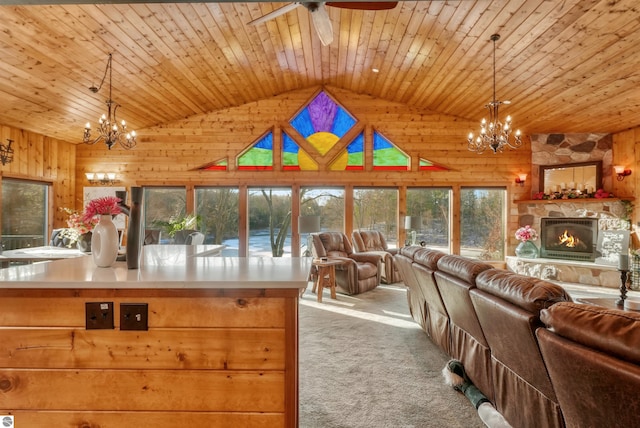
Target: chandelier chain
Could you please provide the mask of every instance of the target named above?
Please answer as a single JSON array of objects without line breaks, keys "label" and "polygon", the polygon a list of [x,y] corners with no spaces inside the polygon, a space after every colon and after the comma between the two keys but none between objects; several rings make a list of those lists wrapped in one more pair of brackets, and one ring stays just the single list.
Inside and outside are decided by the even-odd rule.
[{"label": "chandelier chain", "polygon": [[501,101],[497,100],[496,91],[496,42],[501,37],[497,34],[493,34],[490,39],[493,43],[493,100],[484,106],[489,110],[489,121],[483,118],[481,122],[480,134],[474,138],[473,132],[468,135],[468,150],[481,153],[490,148],[495,153],[503,151],[505,146],[516,149],[522,146],[521,135],[519,129],[515,132],[513,140],[511,142],[511,116],[506,117],[504,123],[499,120],[499,106],[502,104],[509,104],[509,101]]},{"label": "chandelier chain", "polygon": [[98,136],[92,140],[91,133],[91,124],[87,123],[84,130],[83,143],[91,145],[103,140],[110,150],[118,142],[124,149],[131,149],[137,144],[135,131],[127,132],[126,123],[123,119],[119,124],[117,118],[117,109],[121,106],[112,100],[112,55],[110,52],[102,80],[98,88],[93,86],[89,88],[92,92],[96,93],[102,88],[108,73],[109,75],[109,95],[106,101],[107,107],[107,115],[103,114],[98,122]]}]

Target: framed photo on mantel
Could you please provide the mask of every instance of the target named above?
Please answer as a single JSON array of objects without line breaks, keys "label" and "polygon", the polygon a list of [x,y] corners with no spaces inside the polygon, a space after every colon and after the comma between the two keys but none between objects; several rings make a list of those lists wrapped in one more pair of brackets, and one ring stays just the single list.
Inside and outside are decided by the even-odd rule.
[{"label": "framed photo on mantel", "polygon": [[630,235],[630,231],[626,230],[601,230],[598,235],[598,240],[596,249],[597,255],[594,263],[618,266],[621,255],[628,255]]}]

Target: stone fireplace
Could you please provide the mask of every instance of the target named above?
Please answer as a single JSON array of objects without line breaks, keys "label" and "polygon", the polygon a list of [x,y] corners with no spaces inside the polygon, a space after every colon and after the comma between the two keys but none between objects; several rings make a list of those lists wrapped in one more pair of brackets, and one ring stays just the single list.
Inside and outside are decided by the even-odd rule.
[{"label": "stone fireplace", "polygon": [[[604,230],[628,230],[630,226],[627,220],[630,202],[614,198],[605,199],[533,200],[516,202],[518,209],[519,224],[523,226],[528,224],[538,231],[540,239],[535,242],[541,250],[544,245],[543,240],[555,238],[564,233],[566,226],[573,225],[573,232],[587,235],[579,239],[586,241],[585,246],[590,248],[589,254],[597,244],[598,233]],[[524,259],[512,256],[506,256],[507,267],[516,273],[548,280],[614,288],[618,288],[620,283],[620,274],[617,270],[617,264],[611,265],[599,264],[597,255],[594,263],[592,256],[578,255],[582,260],[575,258],[578,251],[566,250],[559,253],[550,254],[541,251],[540,259]],[[557,221],[552,223],[550,232],[543,224],[548,219]],[[588,223],[590,232],[585,227],[577,222]],[[576,231],[578,225],[582,226]]]},{"label": "stone fireplace", "polygon": [[598,236],[598,220],[594,218],[549,217],[551,218],[541,218],[540,249],[540,256],[544,258],[554,258],[567,260],[594,261],[596,257],[596,247]]}]

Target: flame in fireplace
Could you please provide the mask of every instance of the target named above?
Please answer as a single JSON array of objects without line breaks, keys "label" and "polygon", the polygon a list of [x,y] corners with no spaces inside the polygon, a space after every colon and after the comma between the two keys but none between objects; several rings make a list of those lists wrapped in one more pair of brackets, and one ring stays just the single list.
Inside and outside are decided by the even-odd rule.
[{"label": "flame in fireplace", "polygon": [[559,243],[564,246],[568,248],[573,248],[577,247],[580,243],[580,240],[572,235],[566,230],[565,229],[564,233],[559,236]]}]

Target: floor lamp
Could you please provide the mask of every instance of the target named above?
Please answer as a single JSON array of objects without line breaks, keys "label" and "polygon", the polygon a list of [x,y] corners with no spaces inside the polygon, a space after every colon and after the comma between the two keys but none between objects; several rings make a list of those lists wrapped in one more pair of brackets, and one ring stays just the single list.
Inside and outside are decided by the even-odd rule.
[{"label": "floor lamp", "polygon": [[416,245],[417,241],[417,231],[422,226],[421,217],[413,216],[405,216],[405,229],[410,232],[410,245]]},{"label": "floor lamp", "polygon": [[311,234],[315,233],[320,231],[320,216],[310,215],[305,216],[298,216],[298,230],[299,234],[307,234],[307,246],[303,256],[308,257],[312,255],[311,249],[312,243],[312,238]]}]

